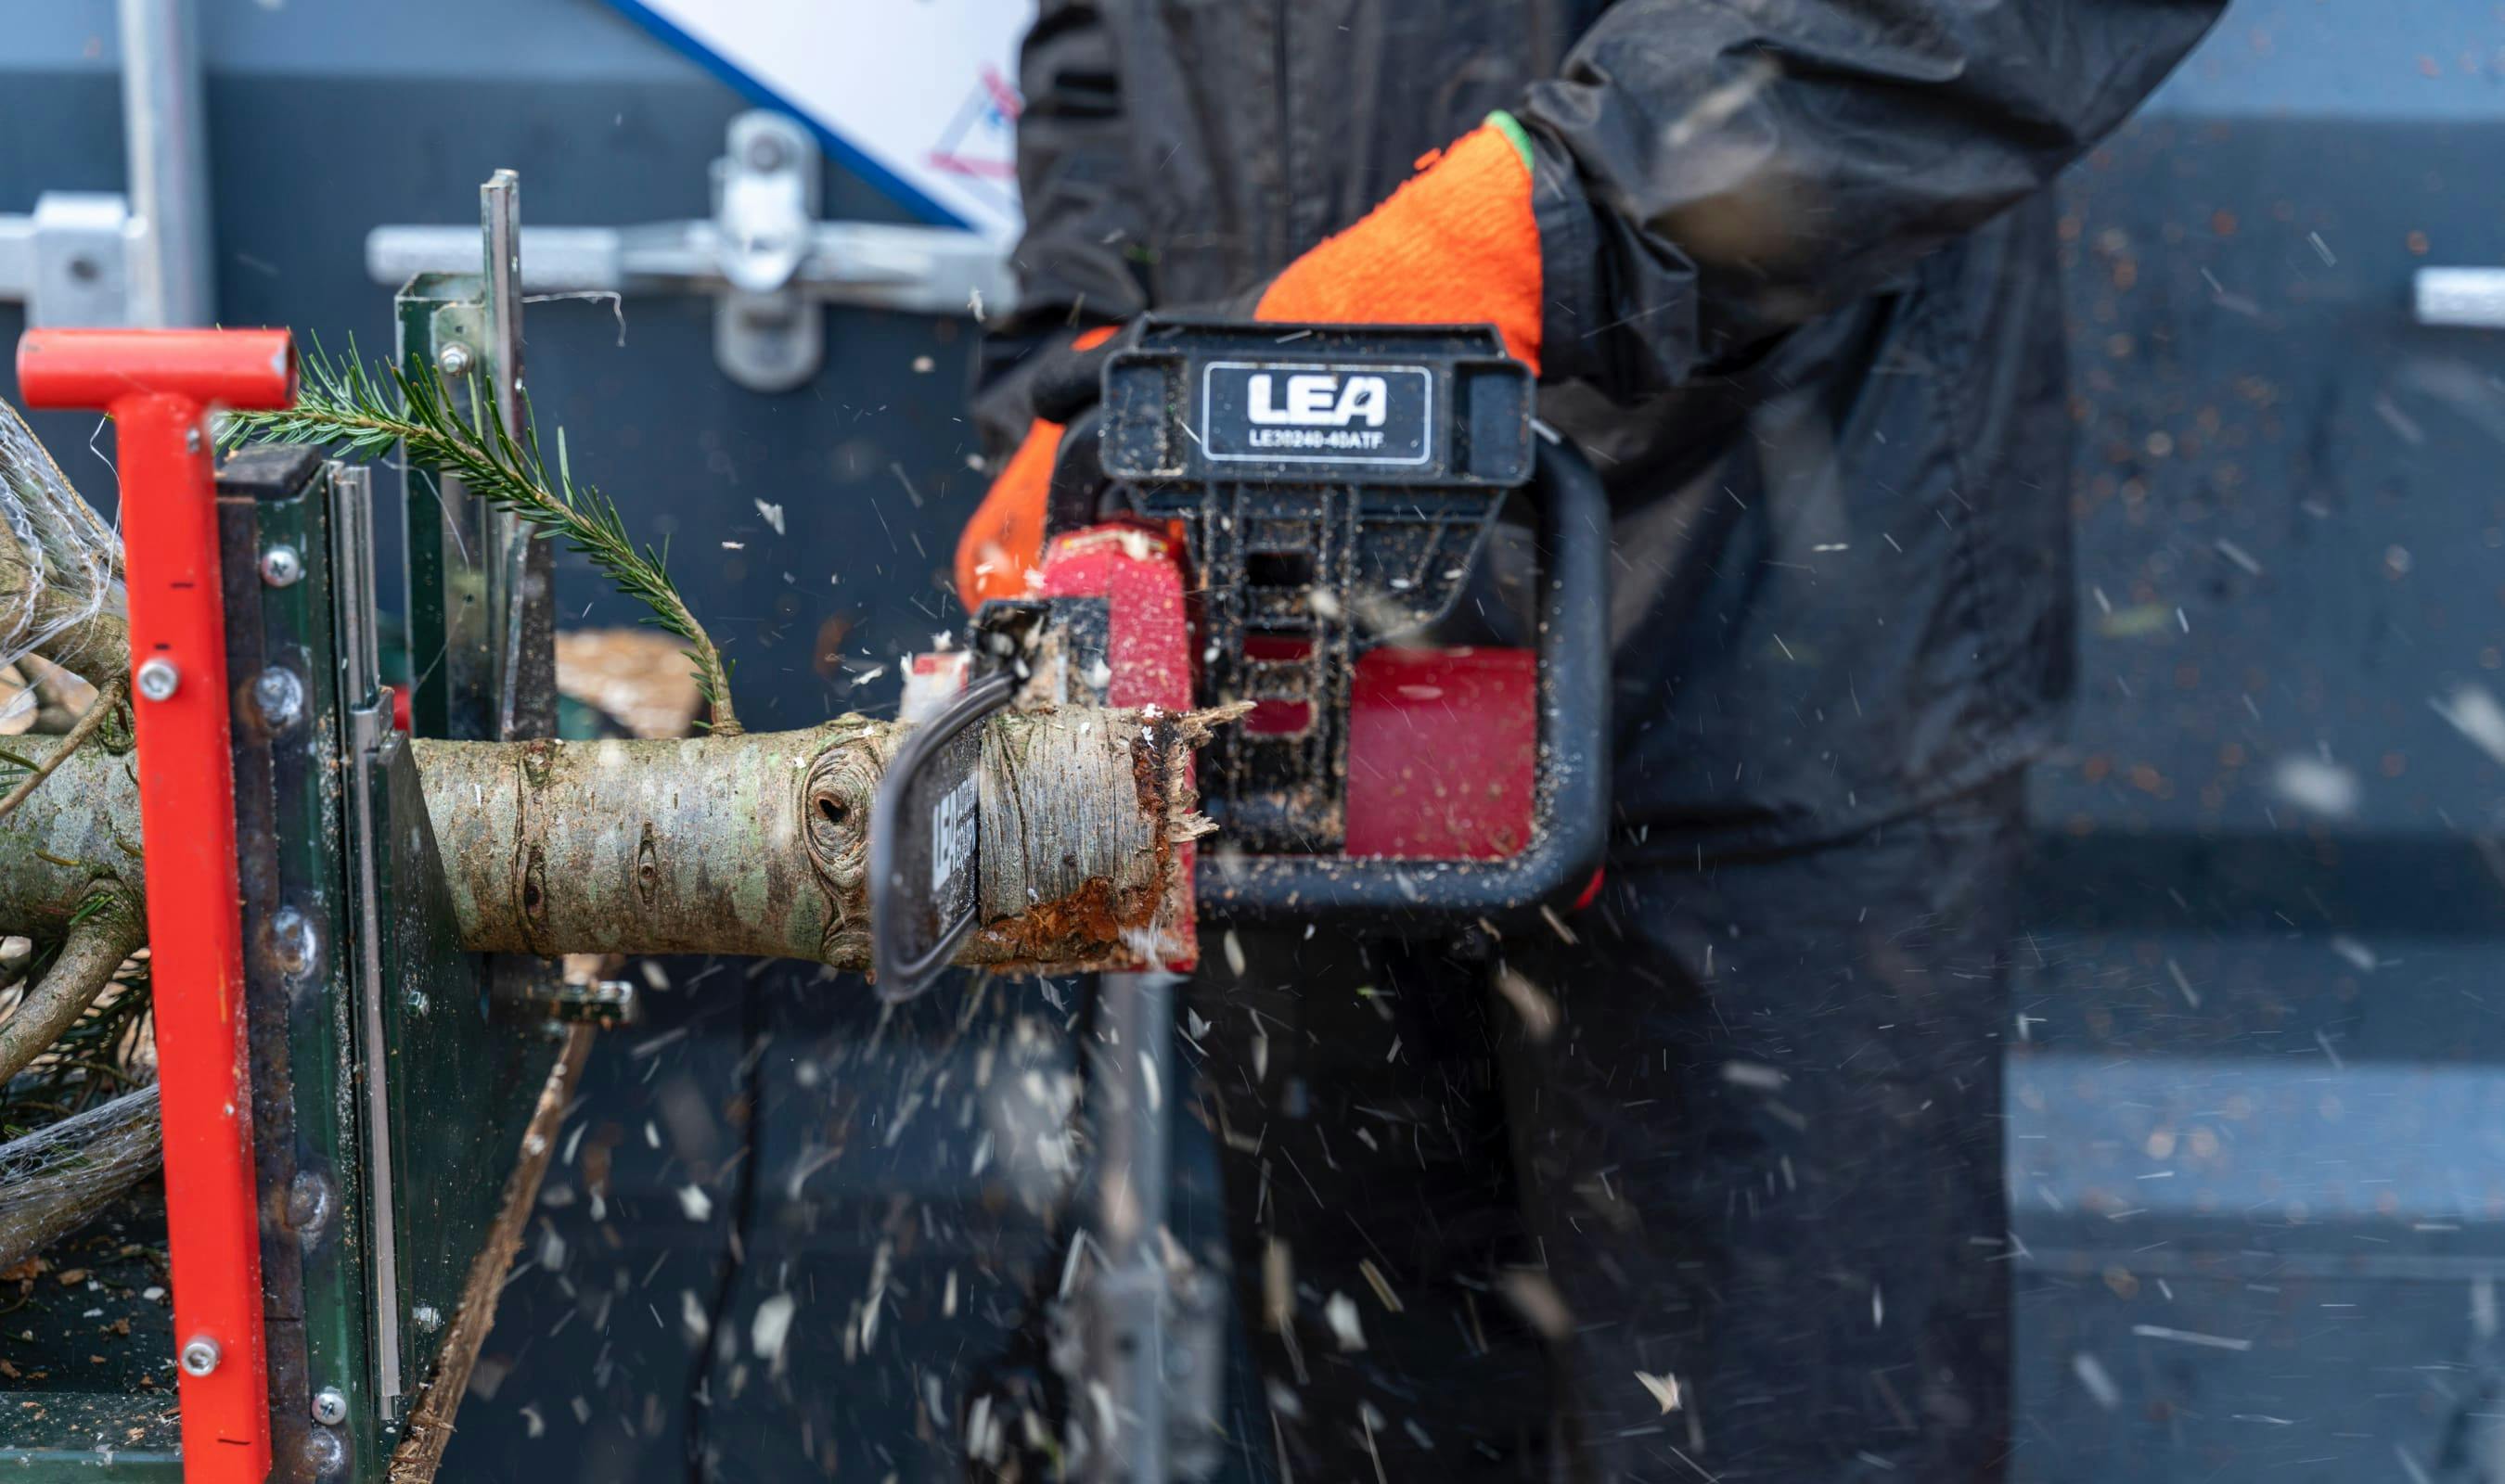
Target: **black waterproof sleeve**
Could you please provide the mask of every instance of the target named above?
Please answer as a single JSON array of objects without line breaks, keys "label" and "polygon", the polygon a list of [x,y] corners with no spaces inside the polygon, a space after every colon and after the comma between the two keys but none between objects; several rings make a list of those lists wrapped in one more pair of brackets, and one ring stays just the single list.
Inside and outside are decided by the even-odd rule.
[{"label": "black waterproof sleeve", "polygon": [[1518,116],[1534,138],[1546,298],[1542,370],[1552,379],[1588,379],[1621,399],[1672,387],[1739,362],[1782,331],[1880,288],[1920,257],[2038,189],[2134,109],[2212,23],[2224,0],[1619,0],[1577,42],[1557,79],[1532,86]]},{"label": "black waterproof sleeve", "polygon": [[1018,308],[1006,324],[994,326],[985,340],[974,411],[994,454],[1023,435],[1031,419],[1020,367],[1035,349],[1080,327],[1128,319],[1147,307],[1145,284],[1133,261],[1144,236],[1129,180],[1129,140],[1114,41],[1098,0],[1044,0],[1020,52],[1023,106],[1017,124],[1017,167],[1027,226],[1012,259],[1019,285]]}]

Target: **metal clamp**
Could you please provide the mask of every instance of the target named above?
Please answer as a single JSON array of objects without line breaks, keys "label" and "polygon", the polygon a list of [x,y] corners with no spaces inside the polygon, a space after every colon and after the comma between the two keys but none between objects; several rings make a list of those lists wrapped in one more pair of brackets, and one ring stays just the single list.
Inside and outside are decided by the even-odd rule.
[{"label": "metal clamp", "polygon": [[120,0],[126,193],[47,191],[39,196],[32,215],[0,215],[0,301],[22,302],[29,327],[119,328],[208,325],[214,320],[203,90],[194,17],[189,0]]},{"label": "metal clamp", "polygon": [[20,300],[26,307],[28,325],[36,327],[124,327],[131,323],[126,264],[133,231],[127,201],[119,193],[49,191],[39,197],[32,215],[0,216],[0,300]]},{"label": "metal clamp", "polygon": [[[728,126],[725,155],[713,165],[713,218],[620,227],[527,227],[521,233],[521,286],[527,294],[709,294],[715,296],[717,362],[736,384],[763,394],[793,390],[812,378],[825,358],[821,304],[836,303],[915,313],[986,316],[1009,305],[1015,290],[1003,248],[978,234],[958,229],[819,221],[822,172],[820,146],[804,126],[783,114],[756,110],[736,116]],[[371,280],[394,288],[420,274],[468,270],[476,260],[476,234],[469,226],[383,225],[369,233],[366,257]]]}]

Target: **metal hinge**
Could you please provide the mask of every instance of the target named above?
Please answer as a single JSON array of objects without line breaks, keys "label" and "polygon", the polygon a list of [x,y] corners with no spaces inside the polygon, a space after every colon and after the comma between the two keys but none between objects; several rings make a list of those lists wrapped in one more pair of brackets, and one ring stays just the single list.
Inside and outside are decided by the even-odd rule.
[{"label": "metal hinge", "polygon": [[[713,218],[620,227],[526,227],[521,232],[521,284],[526,294],[611,293],[625,295],[701,293],[716,296],[716,353],[721,368],[737,384],[759,393],[790,391],[811,380],[825,359],[822,304],[834,303],[932,314],[987,316],[1008,307],[1014,287],[1003,247],[973,232],[945,228],[819,221],[822,154],[806,127],[785,115],[754,110],[730,121],[725,155],[713,165]],[[466,270],[476,262],[476,230],[468,226],[385,225],[367,237],[367,264],[373,281],[395,287],[422,273]]]}]

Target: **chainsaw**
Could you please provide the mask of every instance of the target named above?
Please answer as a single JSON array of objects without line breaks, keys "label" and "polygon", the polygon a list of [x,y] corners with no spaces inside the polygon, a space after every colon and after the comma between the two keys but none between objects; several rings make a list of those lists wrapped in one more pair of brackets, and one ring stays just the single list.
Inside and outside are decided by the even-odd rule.
[{"label": "chainsaw", "polygon": [[[1595,887],[1608,821],[1607,507],[1598,476],[1535,416],[1534,379],[1490,328],[1248,324],[1150,318],[1103,366],[1100,402],[1066,430],[1049,485],[1043,553],[1024,598],[984,604],[962,641],[907,660],[903,719],[915,723],[873,797],[868,861],[875,983],[890,1001],[921,993],[982,922],[981,723],[1006,710],[1086,706],[1226,714],[1195,765],[1200,809],[1216,828],[1204,843],[1177,842],[1162,909],[1122,962],[1029,966],[1041,973],[1097,970],[1089,1088],[1096,1166],[1085,1231],[1098,1260],[1052,1309],[1056,1367],[1094,1399],[1071,1440],[1075,1477],[1105,1484],[1208,1478],[1219,1463],[1225,1329],[1216,1280],[1176,1261],[1165,1233],[1169,1126],[1164,1114],[1179,977],[1196,965],[1202,924],[1303,922],[1382,937],[1505,931],[1574,906]],[[1508,501],[1522,496],[1537,509],[1536,649],[1437,645],[1427,640],[1466,594]]]},{"label": "chainsaw", "polygon": [[[883,996],[903,999],[927,987],[975,922],[983,843],[973,803],[977,723],[1015,707],[1242,707],[1198,759],[1200,806],[1217,829],[1206,848],[1186,846],[1168,911],[1132,968],[1190,969],[1202,922],[1306,921],[1413,937],[1570,906],[1592,881],[1606,837],[1607,759],[1606,502],[1590,466],[1535,419],[1533,379],[1489,328],[1258,325],[1151,319],[1104,365],[1101,401],[1066,432],[1051,483],[1044,552],[1025,599],[985,604],[964,643],[907,661],[906,719],[922,722],[890,767],[874,806],[869,845],[875,974]],[[1453,611],[1509,496],[1527,492],[1540,516],[1537,648],[1426,647],[1416,638]]]}]

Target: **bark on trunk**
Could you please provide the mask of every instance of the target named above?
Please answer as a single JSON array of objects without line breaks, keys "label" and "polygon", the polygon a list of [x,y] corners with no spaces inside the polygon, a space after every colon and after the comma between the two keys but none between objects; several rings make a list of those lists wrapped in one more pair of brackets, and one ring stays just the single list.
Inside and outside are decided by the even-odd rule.
[{"label": "bark on trunk", "polygon": [[[96,741],[77,749],[17,808],[0,818],[0,932],[49,942],[62,937],[82,903],[99,887],[118,888],[137,915],[143,910],[144,896],[135,752],[114,753]],[[0,739],[0,755],[38,768],[62,748],[64,738],[28,736]]]},{"label": "bark on trunk", "polygon": [[[665,741],[480,743],[419,741],[412,745],[467,948],[515,952],[716,952],[806,958],[852,969],[868,963],[866,833],[872,794],[906,728],[851,715],[804,732]],[[981,926],[959,950],[961,964],[1078,963],[1124,958],[1126,939],[1150,930],[1174,870],[1172,844],[1196,829],[1185,760],[1203,734],[1195,719],[1076,708],[1006,714],[985,725],[979,784]]]},{"label": "bark on trunk", "polygon": [[124,1191],[155,1172],[161,1164],[161,1135],[158,1088],[153,1085],[22,1136],[0,1148],[0,1271],[14,1266],[92,1220]]},{"label": "bark on trunk", "polygon": [[[847,715],[807,731],[669,741],[485,743],[417,740],[411,745],[466,949],[524,952],[711,952],[810,958],[848,970],[868,965],[866,839],[872,794],[905,730],[899,724]],[[1143,936],[1154,930],[1176,872],[1173,845],[1201,829],[1189,784],[1188,752],[1206,737],[1206,718],[1077,708],[1005,714],[984,725],[979,789],[981,927],[959,949],[962,964],[1130,962]],[[141,905],[141,845],[134,762],[90,742],[0,822],[0,931],[54,940],[90,891],[114,885]],[[59,747],[59,739],[13,738],[7,750],[38,765]]]}]

